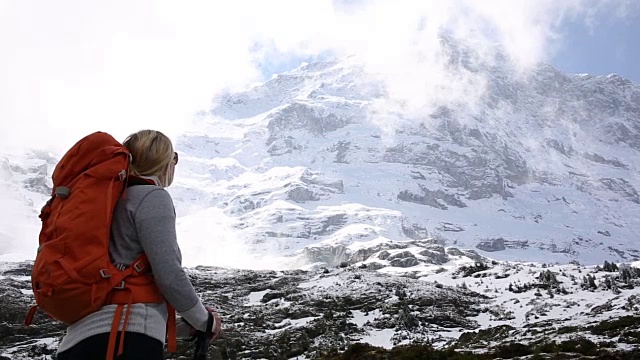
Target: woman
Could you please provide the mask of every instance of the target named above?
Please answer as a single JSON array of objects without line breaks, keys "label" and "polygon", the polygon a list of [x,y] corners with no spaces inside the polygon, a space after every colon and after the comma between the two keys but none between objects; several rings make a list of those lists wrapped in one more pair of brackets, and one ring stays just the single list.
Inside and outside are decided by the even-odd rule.
[{"label": "woman", "polygon": [[[120,269],[128,268],[143,252],[147,256],[156,285],[164,298],[181,316],[178,322],[178,337],[189,337],[198,331],[205,332],[211,311],[214,316],[212,339],[219,335],[221,323],[220,319],[212,310],[205,308],[181,266],[181,254],[177,241],[175,227],[175,212],[172,200],[165,188],[172,184],[178,157],[169,138],[159,131],[143,130],[129,136],[123,144],[131,153],[130,180],[126,195],[116,206],[111,227],[110,255],[113,263]],[[123,358],[130,360],[162,359],[168,314],[167,303],[135,303],[131,305],[124,338]],[[105,305],[102,309],[69,326],[66,334],[60,344],[57,356],[58,360],[93,359],[104,359],[107,355],[111,328],[117,305]]]}]

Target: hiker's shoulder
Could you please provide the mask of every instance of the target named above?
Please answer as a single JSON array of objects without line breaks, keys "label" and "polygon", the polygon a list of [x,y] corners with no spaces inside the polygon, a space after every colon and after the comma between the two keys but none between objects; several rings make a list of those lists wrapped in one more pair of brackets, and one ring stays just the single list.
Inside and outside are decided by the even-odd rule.
[{"label": "hiker's shoulder", "polygon": [[135,186],[129,187],[127,196],[125,197],[126,207],[131,211],[134,218],[143,218],[170,215],[175,215],[174,205],[171,196],[163,187],[152,185],[139,185]]},{"label": "hiker's shoulder", "polygon": [[149,203],[153,203],[158,205],[169,204],[173,204],[170,194],[163,187],[154,185],[138,185],[134,186],[130,186],[127,190],[127,194],[126,197],[130,203],[138,205],[142,202]]}]

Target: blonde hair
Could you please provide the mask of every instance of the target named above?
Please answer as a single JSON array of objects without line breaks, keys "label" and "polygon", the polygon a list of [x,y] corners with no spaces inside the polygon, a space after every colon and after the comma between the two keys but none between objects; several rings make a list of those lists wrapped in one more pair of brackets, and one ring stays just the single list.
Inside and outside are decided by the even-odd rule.
[{"label": "blonde hair", "polygon": [[128,136],[125,140],[123,144],[129,151],[132,157],[131,166],[131,174],[138,176],[158,176],[162,182],[166,182],[167,169],[172,161],[174,152],[173,146],[171,141],[166,135],[159,131],[153,130],[142,130]]}]

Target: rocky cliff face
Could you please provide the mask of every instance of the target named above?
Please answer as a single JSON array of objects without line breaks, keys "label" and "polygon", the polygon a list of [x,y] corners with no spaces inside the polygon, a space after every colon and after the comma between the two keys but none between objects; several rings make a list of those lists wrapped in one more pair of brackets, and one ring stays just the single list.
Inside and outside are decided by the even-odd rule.
[{"label": "rocky cliff face", "polygon": [[[360,67],[338,61],[305,65],[244,92],[229,94],[217,99],[215,106],[198,120],[196,130],[181,137],[177,143],[186,160],[180,171],[185,180],[173,190],[179,204],[192,203],[187,215],[197,212],[198,207],[214,206],[222,210],[230,227],[239,229],[241,238],[265,245],[251,248],[261,254],[309,255],[308,246],[346,247],[346,253],[352,254],[354,243],[434,238],[483,252],[499,259],[602,262],[605,258],[629,261],[639,258],[636,242],[640,208],[639,188],[640,87],[617,76],[568,75],[542,64],[526,77],[516,77],[505,67],[460,62],[452,71],[476,71],[486,78],[485,90],[473,105],[443,100],[424,112],[404,111],[391,102],[382,82],[376,82]],[[193,179],[205,179],[211,186],[192,189]],[[336,250],[337,258],[326,263],[340,262],[341,252]]]}]

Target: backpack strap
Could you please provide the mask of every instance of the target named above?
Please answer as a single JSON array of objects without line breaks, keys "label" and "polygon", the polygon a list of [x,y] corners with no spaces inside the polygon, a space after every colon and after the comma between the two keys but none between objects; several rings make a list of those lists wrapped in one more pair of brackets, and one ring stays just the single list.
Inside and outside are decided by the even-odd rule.
[{"label": "backpack strap", "polygon": [[[117,356],[123,355],[124,345],[124,339],[132,305],[132,293],[130,289],[124,290],[128,292],[129,300],[127,304],[118,304],[115,311],[109,338],[107,355],[106,359],[110,360],[114,358],[115,348],[118,331],[125,305],[126,307],[126,311],[124,317],[122,329],[120,335]],[[176,317],[176,310],[167,302],[168,319],[166,327],[167,339],[167,351],[174,354],[177,350]]]},{"label": "backpack strap", "polygon": [[33,322],[33,320],[36,314],[38,309],[38,304],[31,306],[28,312],[24,321],[24,325],[26,326],[30,326]]},{"label": "backpack strap", "polygon": [[110,295],[105,304],[117,304],[110,332],[107,359],[112,360],[115,353],[116,340],[120,323],[123,319],[122,329],[120,333],[117,356],[122,355],[124,348],[124,339],[129,318],[131,305],[138,303],[166,303],[168,312],[167,327],[167,352],[177,352],[176,319],[176,314],[175,310],[166,300],[161,294],[152,276],[148,272],[151,267],[145,254],[143,254],[135,260],[131,266],[112,277],[112,284],[113,290]]},{"label": "backpack strap", "polygon": [[[118,305],[115,312],[114,317],[111,328],[110,333],[107,351],[106,360],[110,360],[114,359],[114,355],[117,335],[123,310],[125,305]],[[118,356],[122,354],[123,350],[123,344],[125,332],[126,322],[123,326],[123,330],[120,339],[121,349],[119,349]],[[127,318],[130,311],[130,303],[127,307],[127,314],[125,318]]]},{"label": "backpack strap", "polygon": [[171,304],[167,303],[168,316],[167,325],[167,351],[174,354],[177,350],[177,344],[176,311]]}]

